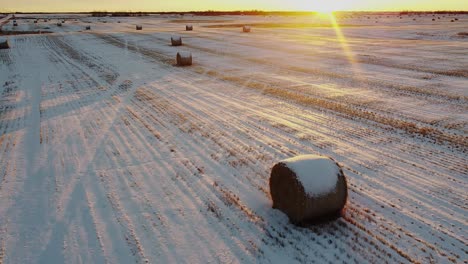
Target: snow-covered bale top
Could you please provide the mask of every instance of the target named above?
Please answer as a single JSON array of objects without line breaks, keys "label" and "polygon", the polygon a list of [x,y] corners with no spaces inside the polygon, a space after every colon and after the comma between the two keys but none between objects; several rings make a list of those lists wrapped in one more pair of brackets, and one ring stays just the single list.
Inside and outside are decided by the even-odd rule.
[{"label": "snow-covered bale top", "polygon": [[347,189],[346,180],[340,166],[332,159],[327,157],[314,155],[303,155],[281,161],[274,166],[271,173],[270,182],[270,189],[273,202],[273,207],[282,211],[286,214],[293,223],[301,225],[339,215],[345,205],[347,197]]}]

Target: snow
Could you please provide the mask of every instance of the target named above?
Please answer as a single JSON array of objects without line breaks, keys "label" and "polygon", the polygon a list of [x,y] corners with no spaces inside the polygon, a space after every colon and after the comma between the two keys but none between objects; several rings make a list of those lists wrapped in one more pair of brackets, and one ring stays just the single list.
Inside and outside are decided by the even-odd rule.
[{"label": "snow", "polygon": [[[467,258],[466,197],[468,165],[466,137],[468,126],[467,100],[468,38],[452,37],[467,29],[468,15],[458,15],[459,21],[451,24],[449,16],[433,23],[431,14],[414,21],[409,16],[368,19],[363,15],[337,19],[342,37],[319,16],[291,17],[236,16],[202,17],[159,15],[125,18],[105,18],[107,24],[83,14],[43,14],[37,24],[25,14],[19,15],[17,28],[9,20],[2,30],[53,31],[49,34],[8,35],[12,49],[0,50],[0,263],[186,263],[307,263],[311,262],[400,263],[461,263]],[[285,215],[273,209],[268,188],[271,165],[302,152],[331,157],[340,164],[347,178],[348,200],[344,216],[336,221],[308,229],[298,229],[291,225]],[[191,52],[197,62],[189,67],[174,67],[177,52]],[[181,35],[185,46],[170,47],[170,35]],[[242,33],[241,25],[252,25],[251,34]],[[193,23],[195,31],[185,31],[186,23]],[[235,27],[206,27],[227,24],[240,25]],[[142,24],[145,30],[135,31],[135,24]],[[61,28],[55,24],[63,19],[67,20]]]},{"label": "snow", "polygon": [[327,194],[334,190],[338,181],[339,169],[338,165],[334,161],[327,157],[316,155],[301,155],[280,161],[282,162],[296,174],[297,178],[304,188],[305,192],[312,197],[319,197]]}]

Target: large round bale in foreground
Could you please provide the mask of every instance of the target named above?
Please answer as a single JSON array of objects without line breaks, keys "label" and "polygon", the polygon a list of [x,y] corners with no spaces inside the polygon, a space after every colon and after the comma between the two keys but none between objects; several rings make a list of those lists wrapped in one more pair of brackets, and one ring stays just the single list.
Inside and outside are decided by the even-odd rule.
[{"label": "large round bale in foreground", "polygon": [[189,25],[191,24],[187,25],[186,26],[186,31],[192,31],[193,29],[193,25]]},{"label": "large round bale in foreground", "polygon": [[192,65],[192,54],[189,52],[178,52],[176,57],[176,61],[178,66],[188,66]]},{"label": "large round bale in foreground", "polygon": [[345,177],[340,166],[332,159],[328,157],[315,155],[303,155],[281,161],[272,168],[270,180],[270,189],[273,202],[273,208],[278,209],[285,213],[293,224],[301,226],[333,218],[338,217],[346,204],[347,196],[347,186]]},{"label": "large round bale in foreground", "polygon": [[175,37],[171,37],[171,45],[174,46],[181,46],[182,44],[182,38],[179,36]]},{"label": "large round bale in foreground", "polygon": [[7,40],[0,42],[0,49],[9,49],[10,47],[8,40]]},{"label": "large round bale in foreground", "polygon": [[140,25],[136,25],[136,30],[142,30],[142,26]]}]

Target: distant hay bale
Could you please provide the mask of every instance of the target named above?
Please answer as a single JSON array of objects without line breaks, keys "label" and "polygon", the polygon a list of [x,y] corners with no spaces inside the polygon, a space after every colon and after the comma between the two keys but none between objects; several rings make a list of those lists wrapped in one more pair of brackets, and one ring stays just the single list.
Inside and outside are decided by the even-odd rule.
[{"label": "distant hay bale", "polygon": [[0,42],[0,49],[9,49],[10,47],[8,40],[4,40],[6,41]]},{"label": "distant hay bale", "polygon": [[48,22],[48,20],[46,19],[44,19],[43,22]]},{"label": "distant hay bale", "polygon": [[178,66],[188,66],[192,65],[192,54],[189,52],[178,52],[176,57],[176,61]]},{"label": "distant hay bale", "polygon": [[186,26],[186,31],[192,31],[193,29],[193,25],[189,25],[191,24],[187,25]]},{"label": "distant hay bale", "polygon": [[13,24],[14,27],[18,26],[18,25],[15,21]]},{"label": "distant hay bale", "polygon": [[37,21],[36,19],[34,22],[35,24],[39,22]]},{"label": "distant hay bale", "polygon": [[142,30],[142,25],[136,25],[136,30]]},{"label": "distant hay bale", "polygon": [[449,21],[452,22],[454,22],[454,20]]},{"label": "distant hay bale", "polygon": [[432,21],[435,21],[435,19],[432,19]]},{"label": "distant hay bale", "polygon": [[57,23],[57,26],[60,27],[63,25],[61,23]]},{"label": "distant hay bale", "polygon": [[269,182],[271,194],[273,202],[273,208],[278,209],[285,213],[293,224],[302,226],[307,224],[338,217],[342,211],[346,203],[347,197],[347,185],[345,177],[341,168],[333,159],[327,157],[314,155],[305,155],[283,160],[273,166]]},{"label": "distant hay bale", "polygon": [[85,29],[87,30],[91,30],[91,26],[86,26]]},{"label": "distant hay bale", "polygon": [[174,46],[181,46],[182,44],[182,38],[179,36],[175,37],[171,37],[171,45]]},{"label": "distant hay bale", "polygon": [[453,19],[456,21],[458,21],[458,18]]},{"label": "distant hay bale", "polygon": [[248,33],[251,32],[251,27],[249,26],[243,26],[243,31],[244,33]]},{"label": "distant hay bale", "polygon": [[119,21],[117,21],[117,23],[122,23]]},{"label": "distant hay bale", "polygon": [[63,25],[65,22],[65,20],[62,20]]}]

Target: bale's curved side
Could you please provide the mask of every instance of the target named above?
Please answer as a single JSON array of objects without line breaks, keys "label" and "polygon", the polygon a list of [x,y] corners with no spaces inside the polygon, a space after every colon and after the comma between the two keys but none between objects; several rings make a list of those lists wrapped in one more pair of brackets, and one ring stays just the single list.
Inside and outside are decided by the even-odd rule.
[{"label": "bale's curved side", "polygon": [[179,66],[188,66],[192,65],[192,56],[191,54],[185,55],[186,54],[177,53],[176,59],[178,67]]},{"label": "bale's curved side", "polygon": [[320,222],[321,220],[328,219],[340,216],[341,213],[346,203],[348,194],[347,191],[347,184],[346,179],[341,169],[340,170],[337,183],[334,190],[328,194],[318,197],[306,199],[306,206],[304,218],[302,219],[301,223],[305,224],[309,223]]}]

